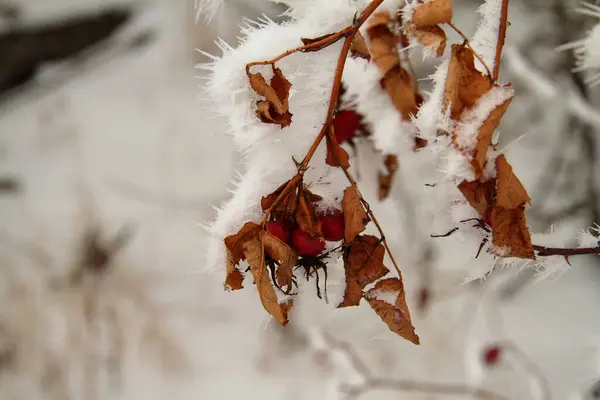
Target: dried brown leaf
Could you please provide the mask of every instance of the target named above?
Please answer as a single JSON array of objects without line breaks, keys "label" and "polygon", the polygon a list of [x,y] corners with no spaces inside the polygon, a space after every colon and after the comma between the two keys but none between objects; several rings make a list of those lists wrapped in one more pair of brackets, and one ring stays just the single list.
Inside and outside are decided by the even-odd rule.
[{"label": "dried brown leaf", "polygon": [[392,187],[394,178],[398,168],[398,159],[396,155],[389,154],[385,156],[384,161],[385,171],[384,173],[380,172],[378,177],[379,179],[379,200],[383,200],[388,197]]},{"label": "dried brown leaf", "polygon": [[[281,213],[286,213],[292,216],[296,207],[296,187],[294,184],[288,192],[280,201],[274,208],[274,211]],[[261,197],[261,207],[264,213],[265,212],[272,207],[277,199],[281,194],[290,181],[287,181],[281,185],[274,191],[266,196]],[[295,182],[299,182],[298,178],[293,178]]]},{"label": "dried brown leaf", "polygon": [[452,46],[452,54],[445,86],[444,95],[444,107],[451,107],[451,119],[458,121],[461,115],[464,110],[473,106],[481,96],[492,88],[492,83],[488,76],[483,74],[475,68],[474,55],[471,49],[463,44],[456,44]]},{"label": "dried brown leaf", "polygon": [[358,284],[354,278],[346,274],[345,279],[346,283],[345,292],[342,301],[338,306],[338,308],[348,307],[353,306],[358,306],[363,297],[363,292],[362,287]]},{"label": "dried brown leaf", "polygon": [[350,166],[349,161],[349,156],[345,149],[342,148],[337,141],[335,135],[331,134],[326,136],[327,153],[326,158],[326,163],[331,166],[336,167],[340,167],[347,170]]},{"label": "dried brown leaf", "polygon": [[437,57],[441,57],[444,53],[446,45],[447,40],[446,35],[443,29],[436,25],[428,27],[420,28],[415,28],[413,32],[412,32],[415,37],[424,47],[433,49]]},{"label": "dried brown leaf", "polygon": [[244,253],[249,264],[259,295],[262,304],[264,308],[276,321],[282,325],[288,324],[288,312],[293,304],[291,301],[285,304],[279,304],[275,290],[270,280],[266,265],[262,256],[262,249],[260,236],[256,236],[244,243]]},{"label": "dried brown leaf", "polygon": [[450,23],[452,19],[452,6],[450,0],[431,0],[430,2],[420,5],[414,9],[411,18],[412,23],[418,28],[430,27],[436,25],[444,23]]},{"label": "dried brown leaf", "polygon": [[489,181],[485,182],[475,181],[469,182],[464,180],[458,187],[469,203],[480,215],[484,220],[488,220],[490,211],[492,206],[495,192],[495,181]]},{"label": "dried brown leaf", "polygon": [[344,190],[344,194],[342,202],[342,208],[344,213],[345,231],[344,237],[345,243],[349,244],[353,242],[357,235],[364,231],[368,222],[367,214],[362,204],[360,196],[356,187],[354,186],[350,186]]},{"label": "dried brown leaf", "polygon": [[518,178],[513,172],[512,168],[504,155],[499,155],[496,160],[497,184],[496,205],[508,209],[515,209],[531,202],[527,192]]},{"label": "dried brown leaf", "polygon": [[369,235],[363,235],[357,237],[344,256],[344,265],[346,276],[346,288],[343,300],[339,307],[354,306],[359,304],[360,300],[360,296],[364,287],[389,273],[389,269],[382,263],[385,255],[385,248],[379,238]]},{"label": "dried brown leaf", "polygon": [[[395,278],[387,278],[376,283],[375,287],[371,289],[365,294],[365,298],[373,309],[388,326],[390,330],[411,342],[418,345],[419,339],[412,324],[409,310],[406,303],[404,287],[401,279]],[[393,298],[395,295],[395,299],[392,303],[386,300]]]},{"label": "dried brown leaf", "polygon": [[243,244],[247,241],[254,237],[259,235],[260,230],[260,226],[253,222],[247,222],[237,233],[226,237],[224,241],[226,248],[231,254],[231,260],[230,260],[233,265],[237,265],[244,257]]},{"label": "dried brown leaf", "polygon": [[493,242],[494,246],[502,251],[501,256],[534,259],[535,257],[529,231],[526,225],[526,219],[524,206],[518,207],[514,209],[508,209],[497,206],[492,209],[491,216],[491,224],[493,236]]},{"label": "dried brown leaf", "polygon": [[292,284],[293,268],[298,258],[295,252],[285,243],[278,238],[267,231],[263,231],[263,241],[265,248],[265,253],[271,258],[280,262],[280,263],[276,271],[277,284],[278,283],[280,287],[286,287],[290,289]]},{"label": "dried brown leaf", "polygon": [[498,126],[502,117],[506,111],[511,102],[512,98],[510,98],[493,110],[480,127],[477,139],[477,143],[474,151],[472,163],[473,170],[477,179],[482,177],[487,156],[487,152],[491,143],[494,132]]},{"label": "dried brown leaf", "polygon": [[379,68],[384,74],[396,67],[400,66],[400,58],[397,49],[398,39],[388,26],[390,19],[389,13],[383,12],[374,14],[371,18],[367,32],[370,42],[369,48],[371,59]]},{"label": "dried brown leaf", "polygon": [[243,247],[244,243],[250,240],[257,235],[259,235],[260,230],[260,226],[252,222],[247,222],[237,233],[226,237],[224,240],[227,254],[226,279],[224,285],[227,290],[237,290],[242,289],[243,275],[236,266],[245,257]]},{"label": "dried brown leaf", "polygon": [[289,111],[288,97],[291,84],[284,76],[279,68],[273,68],[274,75],[269,85],[261,73],[248,73],[250,84],[253,90],[260,95],[265,97],[266,100],[256,102],[257,107],[256,114],[263,122],[279,124],[282,128],[290,125],[292,116],[293,116]]},{"label": "dried brown leaf", "polygon": [[400,113],[403,119],[408,121],[411,117],[415,115],[417,111],[417,103],[416,92],[412,84],[412,79],[406,70],[398,66],[398,67],[389,70],[382,80],[383,87],[386,89],[395,107]]},{"label": "dried brown leaf", "polygon": [[352,41],[350,50],[353,57],[364,58],[362,59],[370,60],[371,56],[370,57],[369,49],[363,36],[359,31],[357,33]]},{"label": "dried brown leaf", "polygon": [[225,286],[226,290],[239,290],[243,288],[243,283],[244,277],[242,273],[230,260],[230,253],[228,250],[228,256],[226,278],[224,286]]},{"label": "dried brown leaf", "polygon": [[303,231],[314,237],[320,237],[323,235],[321,227],[321,223],[316,214],[313,205],[309,196],[307,196],[306,189],[300,188],[298,195],[298,201],[294,216],[299,228]]}]

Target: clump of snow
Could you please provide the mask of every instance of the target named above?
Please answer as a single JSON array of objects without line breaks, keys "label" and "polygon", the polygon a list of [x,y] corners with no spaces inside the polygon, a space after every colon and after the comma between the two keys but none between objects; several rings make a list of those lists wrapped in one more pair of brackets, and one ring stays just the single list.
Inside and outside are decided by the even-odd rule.
[{"label": "clump of snow", "polygon": [[349,58],[344,69],[343,82],[346,88],[346,93],[350,100],[355,106],[357,111],[364,117],[364,121],[372,133],[372,138],[375,148],[385,153],[398,154],[412,150],[414,136],[416,132],[413,124],[408,121],[403,121],[392,102],[388,93],[381,88],[381,72],[377,66],[362,59],[355,59]]},{"label": "clump of snow", "polygon": [[427,139],[434,138],[437,136],[437,132],[440,127],[440,121],[442,118],[441,112],[443,109],[443,95],[448,72],[449,62],[447,58],[437,66],[435,73],[429,77],[433,84],[433,89],[424,103],[420,107],[413,121],[414,124],[418,130],[420,136]]},{"label": "clump of snow", "polygon": [[455,130],[457,144],[463,150],[467,152],[473,151],[478,141],[479,132],[483,124],[493,111],[514,96],[514,89],[510,86],[495,86],[478,99],[476,104],[471,108],[467,110],[462,114],[461,119],[458,123]]},{"label": "clump of snow", "polygon": [[[496,48],[498,40],[501,16],[502,0],[487,0],[479,7],[478,11],[481,17],[478,27],[470,43],[474,50],[483,60],[492,71],[495,65]],[[476,57],[475,64],[476,68],[483,73],[488,73],[480,61]]]}]

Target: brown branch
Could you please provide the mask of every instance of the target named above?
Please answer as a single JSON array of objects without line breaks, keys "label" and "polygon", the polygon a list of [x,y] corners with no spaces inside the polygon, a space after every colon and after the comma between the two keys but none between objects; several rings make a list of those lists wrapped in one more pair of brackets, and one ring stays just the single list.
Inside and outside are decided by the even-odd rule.
[{"label": "brown branch", "polygon": [[331,356],[334,350],[341,351],[346,357],[348,362],[354,371],[361,376],[363,382],[356,384],[345,384],[340,388],[346,400],[356,399],[364,395],[373,390],[387,390],[399,392],[409,392],[425,394],[433,394],[451,396],[462,395],[471,397],[480,400],[509,400],[504,396],[496,393],[479,387],[473,387],[465,384],[455,383],[445,383],[423,382],[408,380],[398,380],[373,377],[367,364],[359,357],[350,344],[335,339],[323,332],[321,340],[325,342],[324,350],[328,353],[329,358],[334,359]]},{"label": "brown branch", "polygon": [[537,245],[533,245],[533,249],[538,252],[537,256],[545,257],[548,256],[564,256],[564,257],[580,255],[600,255],[600,247],[572,248],[561,248],[549,247]]},{"label": "brown branch", "polygon": [[499,76],[500,63],[502,54],[503,47],[505,42],[507,25],[508,25],[508,8],[509,0],[502,0],[501,14],[500,18],[498,40],[496,47],[496,52],[494,65],[493,76],[493,80],[496,81],[498,80]]},{"label": "brown branch", "polygon": [[388,390],[402,392],[411,392],[434,395],[432,394],[451,396],[462,395],[469,396],[475,399],[484,400],[508,400],[508,398],[499,394],[480,388],[476,388],[461,384],[422,382],[406,380],[397,380],[377,378],[366,381],[364,385],[348,390],[345,399],[356,399],[372,390]]}]

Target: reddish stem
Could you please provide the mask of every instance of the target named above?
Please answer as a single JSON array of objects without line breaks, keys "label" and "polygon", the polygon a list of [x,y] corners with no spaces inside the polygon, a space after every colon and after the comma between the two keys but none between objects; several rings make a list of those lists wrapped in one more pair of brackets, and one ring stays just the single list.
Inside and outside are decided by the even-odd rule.
[{"label": "reddish stem", "polygon": [[533,249],[539,253],[537,255],[542,257],[549,256],[564,256],[564,257],[580,255],[591,255],[600,254],[600,247],[573,248],[561,248],[549,247],[537,245],[533,245]]},{"label": "reddish stem", "polygon": [[508,25],[508,8],[509,0],[502,0],[501,12],[499,29],[498,42],[497,42],[495,59],[493,73],[493,80],[497,81],[499,77],[500,64],[503,48],[505,42],[507,25]]}]

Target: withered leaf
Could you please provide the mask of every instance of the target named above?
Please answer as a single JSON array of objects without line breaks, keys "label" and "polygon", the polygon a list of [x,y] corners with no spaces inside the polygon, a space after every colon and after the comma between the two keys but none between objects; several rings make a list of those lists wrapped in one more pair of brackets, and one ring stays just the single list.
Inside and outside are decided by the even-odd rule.
[{"label": "withered leaf", "polygon": [[[419,28],[413,28],[415,29],[408,28],[410,33],[426,48],[431,48],[434,50],[437,57],[441,57],[444,53],[446,45],[447,40],[446,35],[444,31],[440,26],[435,25],[427,27]],[[412,24],[408,24],[409,28]]]},{"label": "withered leaf", "polygon": [[271,80],[270,84],[268,84],[261,73],[248,73],[251,86],[254,91],[267,99],[256,103],[257,107],[256,113],[262,122],[279,124],[282,128],[290,125],[293,114],[289,113],[289,105],[288,103],[289,91],[292,85],[285,77],[279,68],[273,67],[274,76]]},{"label": "withered leaf", "polygon": [[342,301],[338,306],[338,308],[349,307],[354,306],[358,306],[363,297],[363,292],[362,287],[358,284],[354,278],[346,274],[345,279],[346,284],[345,291]]},{"label": "withered leaf", "polygon": [[233,264],[228,261],[227,266],[226,278],[224,286],[225,286],[226,290],[238,290],[243,289],[243,283],[244,277],[241,271]]},{"label": "withered leaf", "polygon": [[358,31],[352,41],[350,50],[353,57],[362,58],[368,60],[372,59],[371,58],[368,47],[366,43],[365,39],[361,33]]},{"label": "withered leaf", "polygon": [[226,248],[227,256],[226,277],[224,286],[228,290],[237,290],[242,289],[243,275],[236,266],[244,257],[244,243],[259,235],[260,233],[260,226],[252,222],[247,222],[237,233],[226,237],[224,241]]},{"label": "withered leaf", "polygon": [[477,138],[477,143],[474,151],[472,163],[473,169],[477,178],[481,178],[486,160],[487,156],[487,152],[491,143],[494,132],[498,126],[502,117],[506,111],[511,102],[512,98],[511,97],[493,110],[488,116],[481,126]]},{"label": "withered leaf", "polygon": [[412,79],[406,70],[398,66],[389,71],[384,77],[382,81],[383,86],[388,93],[395,107],[400,113],[404,120],[410,120],[411,116],[415,115],[417,111],[417,101],[416,92],[412,84]]},{"label": "withered leaf", "polygon": [[414,8],[411,18],[412,23],[418,28],[428,27],[444,23],[450,23],[452,19],[452,6],[450,0],[432,0],[427,3],[422,4]]},{"label": "withered leaf", "polygon": [[394,178],[398,168],[398,160],[397,156],[392,154],[387,154],[384,159],[385,173],[379,172],[379,194],[379,200],[383,200],[388,197],[391,190]]},{"label": "withered leaf", "polygon": [[501,155],[496,158],[497,184],[496,205],[508,209],[515,209],[531,202],[527,192],[518,178],[513,172],[512,168],[504,155]]},{"label": "withered leaf", "polygon": [[491,217],[491,224],[493,236],[493,243],[495,247],[503,250],[502,256],[534,259],[535,257],[529,231],[526,225],[526,219],[524,205],[513,209],[508,209],[498,206],[492,208]]},{"label": "withered leaf", "polygon": [[475,181],[469,182],[464,180],[458,187],[469,203],[479,214],[485,221],[489,220],[489,214],[493,205],[495,189],[495,181],[489,181],[485,182]]},{"label": "withered leaf", "polygon": [[319,237],[323,236],[321,227],[321,223],[316,214],[310,197],[307,196],[306,189],[300,187],[299,189],[297,205],[294,216],[299,228],[303,231],[314,237]]},{"label": "withered leaf", "polygon": [[406,303],[404,286],[401,279],[395,278],[387,278],[376,283],[375,287],[371,289],[365,294],[365,298],[373,309],[388,326],[390,330],[407,340],[415,344],[419,345],[419,337],[416,335],[414,326],[412,325],[410,313]]},{"label": "withered leaf", "polygon": [[[282,212],[287,213],[291,215],[294,211],[296,206],[296,193],[297,187],[296,183],[299,183],[299,179],[296,177],[292,178],[293,185],[288,192],[285,197],[281,199],[279,203],[275,205],[274,210],[278,212]],[[281,185],[274,191],[266,196],[261,197],[261,207],[264,213],[265,212],[274,205],[275,202],[289,183],[291,182],[287,181]]]},{"label": "withered leaf", "polygon": [[258,236],[260,231],[260,226],[253,222],[246,222],[243,226],[237,233],[226,237],[224,241],[226,248],[231,254],[231,261],[234,265],[238,264],[240,260],[244,258],[243,244],[247,241],[253,238]]},{"label": "withered leaf", "polygon": [[457,121],[465,109],[473,106],[481,96],[492,88],[492,83],[489,77],[483,74],[475,68],[474,55],[471,49],[463,44],[456,44],[452,46],[452,53],[448,71],[448,75],[445,86],[444,93],[444,107],[451,107],[451,119]]},{"label": "withered leaf", "polygon": [[344,256],[344,265],[346,276],[346,288],[343,301],[338,307],[342,307],[358,305],[360,298],[357,294],[361,294],[364,287],[389,273],[389,269],[383,264],[385,253],[385,248],[379,238],[371,235],[362,235],[357,237]]},{"label": "withered leaf", "polygon": [[393,68],[400,66],[400,58],[397,49],[398,38],[393,33],[388,26],[391,20],[388,12],[380,12],[375,14],[371,18],[367,33],[370,40],[370,52],[371,60],[377,65],[384,75]]},{"label": "withered leaf", "polygon": [[288,312],[294,303],[290,302],[283,304],[279,304],[275,290],[270,280],[266,265],[262,256],[262,250],[260,237],[258,236],[244,243],[244,253],[249,264],[259,295],[262,304],[264,308],[276,321],[282,325],[288,324]]},{"label": "withered leaf", "polygon": [[357,235],[364,231],[368,222],[368,218],[357,189],[355,186],[350,186],[344,190],[344,194],[342,202],[342,208],[344,215],[345,230],[344,235],[344,239],[345,243],[349,244],[353,242]]},{"label": "withered leaf", "polygon": [[338,142],[334,134],[331,134],[326,136],[327,153],[326,158],[326,163],[331,166],[336,167],[340,167],[347,170],[350,166],[349,161],[349,156],[345,149],[342,148]]},{"label": "withered leaf", "polygon": [[268,231],[263,231],[263,243],[265,247],[265,253],[271,258],[280,262],[280,263],[276,271],[276,278],[280,287],[286,287],[290,289],[292,284],[293,268],[298,258],[295,252],[285,243]]}]

